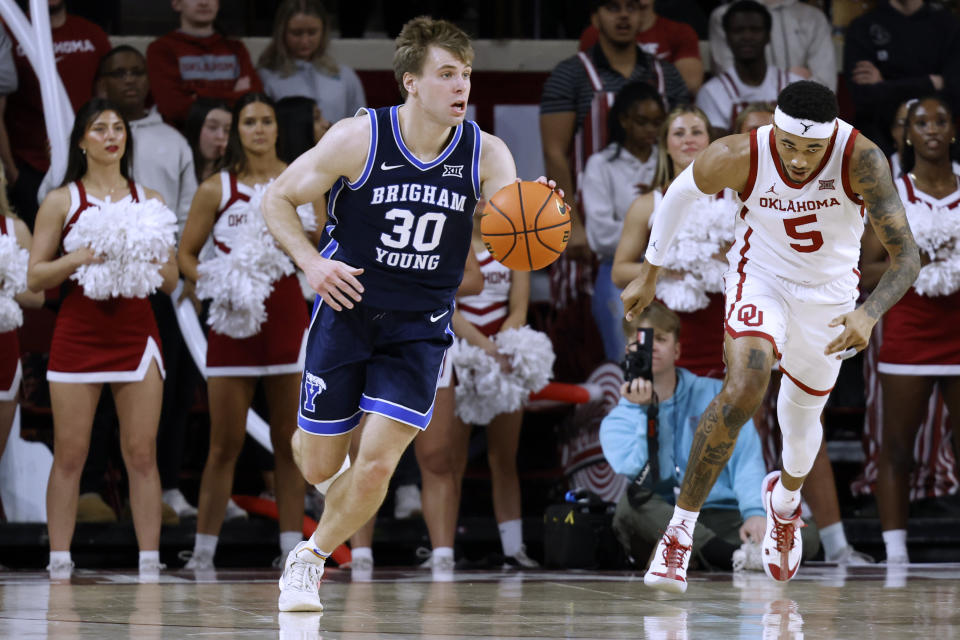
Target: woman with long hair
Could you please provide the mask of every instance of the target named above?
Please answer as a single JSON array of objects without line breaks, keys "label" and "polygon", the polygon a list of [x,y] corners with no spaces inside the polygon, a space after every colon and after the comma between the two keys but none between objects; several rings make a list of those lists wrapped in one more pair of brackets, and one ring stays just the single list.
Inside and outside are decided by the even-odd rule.
[{"label": "woman with long hair", "polygon": [[290,96],[277,100],[276,107],[278,120],[283,122],[279,147],[281,159],[288,163],[292,163],[295,159],[313,147],[332,125],[323,115],[315,100],[304,96]]},{"label": "woman with long hair", "polygon": [[320,0],[283,0],[277,10],[271,41],[259,59],[258,70],[266,93],[275,100],[291,96],[304,96],[314,99],[323,115],[329,122],[334,123],[343,118],[352,116],[362,107],[366,106],[366,97],[358,76],[351,68],[338,63],[328,54],[330,17]]},{"label": "woman with long hair", "polygon": [[22,325],[22,308],[40,308],[44,300],[44,293],[27,290],[19,291],[22,287],[13,285],[9,280],[26,284],[26,261],[22,260],[21,251],[29,252],[32,244],[32,236],[26,224],[11,209],[6,193],[7,184],[5,174],[0,167],[0,238],[8,238],[0,243],[4,264],[0,266],[0,286],[5,294],[9,289],[14,305],[4,305],[0,314],[0,388],[0,456],[2,456],[11,430],[17,406],[22,375],[18,333],[18,327]]},{"label": "woman with long hair", "polygon": [[650,189],[657,165],[657,135],[665,116],[662,98],[653,86],[645,82],[637,82],[626,85],[618,92],[608,116],[608,146],[588,159],[583,175],[581,201],[588,242],[599,261],[592,304],[592,313],[603,341],[607,360],[619,361],[626,345],[621,326],[623,311],[620,296],[621,290],[612,283],[611,274],[613,257],[622,232],[626,213],[635,199]]},{"label": "woman with long hair", "polygon": [[[259,381],[263,384],[267,399],[271,437],[276,465],[276,490],[282,557],[302,539],[304,481],[292,458],[290,439],[296,427],[302,354],[308,319],[300,287],[291,267],[273,281],[261,308],[266,311],[264,321],[241,332],[233,326],[245,315],[241,309],[226,303],[220,306],[223,326],[213,323],[209,333],[206,360],[210,421],[210,448],[201,481],[195,548],[186,568],[197,569],[212,568],[217,541],[232,488],[235,467],[245,436],[246,416]],[[235,252],[258,262],[245,268],[257,269],[263,253],[275,248],[259,217],[259,198],[266,186],[287,166],[277,155],[278,123],[272,99],[262,93],[248,93],[234,105],[231,129],[220,171],[201,183],[189,214],[178,255],[184,277],[197,284],[200,294],[206,278],[213,278],[198,257],[208,238],[212,238],[218,259]],[[228,292],[214,294],[213,310]],[[267,238],[268,247],[256,244],[258,236]]]},{"label": "woman with long hair", "polygon": [[[723,234],[714,233],[712,238],[690,238],[708,259],[694,264],[675,264],[661,276],[657,295],[666,306],[677,313],[681,320],[680,343],[681,352],[676,364],[700,375],[721,376],[723,372],[723,290],[721,277],[726,268],[724,255],[733,239],[733,193],[726,191],[706,199],[700,210],[700,218],[688,226],[696,231],[706,231],[725,221],[729,227],[729,240],[725,242]],[[612,279],[616,286],[623,287],[639,273],[652,222],[664,193],[676,175],[688,166],[699,153],[709,145],[709,123],[704,113],[696,106],[680,106],[669,113],[660,131],[657,148],[658,161],[651,191],[637,198],[627,211],[622,235],[613,260]],[[712,267],[709,274],[699,270]]]},{"label": "woman with long hair", "polygon": [[[120,110],[106,100],[93,99],[79,109],[70,137],[68,165],[63,185],[48,194],[39,208],[29,263],[28,286],[37,292],[64,285],[65,292],[53,332],[48,369],[54,428],[54,459],[47,491],[47,505],[51,576],[69,576],[73,564],[69,550],[75,524],[80,477],[87,454],[94,415],[104,382],[110,384],[119,421],[121,450],[129,478],[130,503],[140,554],[140,571],[160,570],[158,551],[161,520],[161,489],[156,457],[156,437],[161,409],[163,368],[157,326],[147,297],[112,297],[94,300],[86,289],[69,281],[81,267],[104,261],[89,245],[67,250],[64,245],[86,216],[103,216],[111,203],[132,202],[142,206],[150,199],[162,200],[157,193],[131,180],[132,138]],[[171,246],[168,258],[155,266],[162,280],[161,291],[173,292],[178,275]]]},{"label": "woman with long hair", "polygon": [[204,181],[216,172],[225,152],[230,129],[232,116],[226,102],[217,99],[199,98],[191,105],[184,127],[184,132],[193,152],[195,170],[198,184]]},{"label": "woman with long hair", "polygon": [[[960,342],[955,329],[960,322],[960,175],[953,163],[958,151],[954,114],[948,102],[938,95],[911,102],[906,117],[902,150],[903,175],[895,182],[921,252],[923,266],[914,285],[883,318],[877,368],[882,399],[881,436],[875,491],[888,564],[907,564],[906,531],[914,461],[915,439],[928,410],[938,407],[934,392],[937,387],[949,412],[955,440],[960,412]],[[862,256],[862,287],[874,288],[886,268],[885,251],[869,228],[864,237]],[[948,440],[934,442],[938,460],[947,456],[948,472],[955,468],[952,448]],[[927,488],[936,494],[936,487]]]}]

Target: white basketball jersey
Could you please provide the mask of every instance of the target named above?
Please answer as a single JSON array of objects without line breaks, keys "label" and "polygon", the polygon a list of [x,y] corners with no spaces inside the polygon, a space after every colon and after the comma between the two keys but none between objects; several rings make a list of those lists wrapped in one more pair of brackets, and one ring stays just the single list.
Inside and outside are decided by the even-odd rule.
[{"label": "white basketball jersey", "polygon": [[851,190],[848,175],[849,161],[858,132],[848,123],[838,119],[838,124],[819,167],[801,183],[794,182],[783,167],[776,149],[772,124],[761,127],[750,134],[751,166],[747,184],[741,196],[743,205],[735,220],[735,241],[727,256],[730,271],[728,277],[754,272],[772,275],[807,287],[833,283],[856,287],[859,281],[858,261],[864,224],[862,199]]}]

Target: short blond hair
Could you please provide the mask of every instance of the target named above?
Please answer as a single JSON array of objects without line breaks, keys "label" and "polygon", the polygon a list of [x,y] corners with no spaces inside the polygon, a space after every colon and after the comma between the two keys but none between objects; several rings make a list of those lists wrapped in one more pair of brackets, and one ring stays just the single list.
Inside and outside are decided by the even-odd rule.
[{"label": "short blond hair", "polygon": [[637,330],[644,324],[651,326],[656,330],[672,334],[679,341],[680,327],[681,323],[678,315],[657,301],[654,301],[640,313],[635,315],[632,320],[623,320],[622,327],[628,342],[633,340],[637,334]]},{"label": "short blond hair", "polygon": [[412,19],[405,24],[397,38],[393,62],[394,73],[402,97],[406,100],[407,92],[403,84],[403,77],[406,72],[415,75],[421,75],[429,46],[437,46],[450,52],[465,64],[472,65],[474,53],[469,36],[461,29],[449,21],[434,19],[428,16],[421,16]]}]

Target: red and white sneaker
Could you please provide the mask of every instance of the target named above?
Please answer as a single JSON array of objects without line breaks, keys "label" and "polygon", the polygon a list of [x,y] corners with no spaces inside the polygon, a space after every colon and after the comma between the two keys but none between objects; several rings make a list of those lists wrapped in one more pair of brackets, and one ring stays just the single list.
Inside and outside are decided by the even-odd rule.
[{"label": "red and white sneaker", "polygon": [[692,533],[688,530],[686,520],[679,525],[672,525],[668,526],[658,544],[644,578],[645,585],[660,590],[681,594],[685,592],[687,587],[686,575],[692,543]]},{"label": "red and white sneaker", "polygon": [[783,582],[793,579],[799,566],[802,554],[802,541],[799,529],[803,526],[800,505],[791,518],[784,518],[775,512],[771,503],[773,490],[781,475],[781,471],[773,471],[765,477],[762,484],[761,495],[766,513],[766,529],[762,544],[762,561],[764,572],[772,579]]}]

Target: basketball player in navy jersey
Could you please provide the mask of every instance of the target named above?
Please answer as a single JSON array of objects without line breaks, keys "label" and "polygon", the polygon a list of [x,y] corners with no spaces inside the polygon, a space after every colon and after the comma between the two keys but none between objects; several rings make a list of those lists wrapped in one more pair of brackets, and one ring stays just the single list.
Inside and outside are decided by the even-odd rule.
[{"label": "basketball player in navy jersey", "polygon": [[[453,336],[450,326],[454,297],[470,246],[473,212],[478,200],[517,180],[514,159],[504,143],[465,119],[473,54],[468,36],[449,22],[422,17],[407,22],[397,39],[393,66],[405,103],[387,109],[367,109],[334,125],[315,147],[295,161],[275,182],[263,200],[264,215],[271,232],[304,272],[318,294],[311,321],[299,409],[299,428],[293,439],[294,455],[308,483],[317,483],[336,474],[348,452],[351,429],[367,414],[360,450],[350,469],[335,480],[326,495],[326,508],[315,534],[289,553],[280,582],[280,611],[322,611],[317,587],[327,556],[374,515],[384,498],[390,478],[403,451],[430,420],[441,362]],[[318,251],[307,239],[294,207],[315,200],[330,190],[326,229]]]},{"label": "basketball player in navy jersey", "polygon": [[[875,323],[913,285],[921,260],[886,160],[879,148],[838,117],[837,100],[830,90],[816,82],[800,81],[787,86],[779,95],[773,124],[715,141],[671,183],[661,206],[670,213],[655,220],[642,270],[621,294],[627,319],[645,308],[654,297],[659,266],[696,200],[729,187],[738,193],[743,205],[735,217],[735,243],[727,254],[725,334],[726,375],[723,387],[699,421],[675,510],[643,579],[648,586],[677,593],[685,592],[690,548],[700,508],[731,454],[740,428],[754,414],[766,391],[775,357],[784,375],[776,407],[783,438],[782,467],[765,478],[761,488],[768,521],[761,545],[761,563],[769,577],[783,582],[795,576],[801,556],[800,489],[820,447],[822,435],[820,415],[839,372],[840,360],[865,348]],[[867,300],[855,309],[864,210],[890,258],[888,268]]]}]

